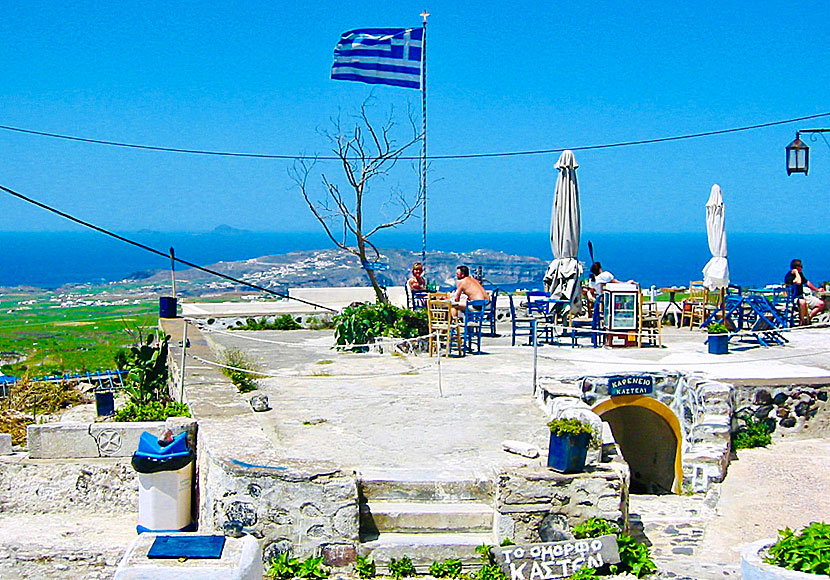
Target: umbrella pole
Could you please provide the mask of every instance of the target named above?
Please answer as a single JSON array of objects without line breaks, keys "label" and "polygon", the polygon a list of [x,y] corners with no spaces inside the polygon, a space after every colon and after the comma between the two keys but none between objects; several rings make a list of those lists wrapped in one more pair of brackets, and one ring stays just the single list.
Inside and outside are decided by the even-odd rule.
[{"label": "umbrella pole", "polygon": [[721,288],[721,321],[724,325],[725,323],[725,288]]}]

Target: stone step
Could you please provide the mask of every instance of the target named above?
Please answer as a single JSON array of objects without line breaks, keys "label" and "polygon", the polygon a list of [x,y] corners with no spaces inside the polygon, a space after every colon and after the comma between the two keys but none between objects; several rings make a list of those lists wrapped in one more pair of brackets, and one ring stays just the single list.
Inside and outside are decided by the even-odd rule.
[{"label": "stone step", "polygon": [[495,512],[489,505],[476,502],[445,502],[437,503],[373,501],[361,504],[360,523],[361,533],[367,536],[372,534],[389,532],[402,533],[485,533],[492,532]]},{"label": "stone step", "polygon": [[434,562],[442,562],[447,559],[456,558],[461,560],[465,572],[477,570],[482,562],[481,556],[475,552],[476,547],[483,545],[494,545],[494,537],[492,533],[486,534],[421,534],[383,533],[375,540],[362,543],[359,548],[361,555],[373,558],[379,574],[388,574],[388,564],[392,558],[399,560],[405,556],[409,557],[419,574],[426,574],[430,565]]},{"label": "stone step", "polygon": [[404,469],[388,469],[384,470],[361,470],[360,490],[364,500],[370,503],[377,501],[420,502],[453,502],[474,501],[490,503],[494,495],[495,475],[487,473],[465,472],[452,472]]}]

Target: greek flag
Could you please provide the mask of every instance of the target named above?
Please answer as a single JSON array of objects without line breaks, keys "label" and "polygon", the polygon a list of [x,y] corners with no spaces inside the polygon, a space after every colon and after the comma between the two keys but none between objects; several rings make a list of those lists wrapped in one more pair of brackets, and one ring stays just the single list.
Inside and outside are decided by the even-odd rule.
[{"label": "greek flag", "polygon": [[331,78],[339,80],[348,80],[374,84],[383,84],[420,89],[422,53],[423,28],[368,28],[352,30],[343,34],[335,49]]}]

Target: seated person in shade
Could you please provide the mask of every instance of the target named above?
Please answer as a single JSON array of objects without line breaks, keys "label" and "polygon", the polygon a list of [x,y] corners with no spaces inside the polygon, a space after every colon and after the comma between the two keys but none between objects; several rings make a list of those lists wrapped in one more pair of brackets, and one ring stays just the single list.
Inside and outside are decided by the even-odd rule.
[{"label": "seated person in shade", "polygon": [[427,283],[423,275],[423,266],[421,262],[415,262],[412,267],[410,278],[407,283],[411,291],[425,291],[427,288]]},{"label": "seated person in shade", "polygon": [[590,274],[589,292],[594,299],[604,291],[604,285],[608,283],[617,283],[619,282],[610,271],[604,271],[599,261],[593,263],[590,269],[591,275]]},{"label": "seated person in shade", "polygon": [[817,297],[812,295],[805,295],[803,288],[805,285],[815,292],[819,292],[819,289],[809,281],[803,271],[802,261],[799,259],[793,259],[790,264],[790,271],[785,275],[784,284],[795,286],[795,297],[798,302],[800,325],[810,324],[812,318],[822,312],[825,306],[825,302]]},{"label": "seated person in shade", "polygon": [[462,311],[466,309],[466,302],[469,300],[487,300],[488,296],[480,282],[474,278],[470,276],[468,267],[463,265],[459,265],[456,270],[457,286],[457,290],[454,296],[454,306],[452,310],[453,316],[457,315],[458,310]]}]

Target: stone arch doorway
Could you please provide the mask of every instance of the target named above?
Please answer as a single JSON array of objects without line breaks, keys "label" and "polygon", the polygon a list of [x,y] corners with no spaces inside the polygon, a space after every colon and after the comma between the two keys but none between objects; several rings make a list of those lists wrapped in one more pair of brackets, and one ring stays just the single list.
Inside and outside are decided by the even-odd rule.
[{"label": "stone arch doorway", "polygon": [[617,396],[597,405],[593,410],[609,425],[631,473],[630,491],[634,493],[659,494],[680,492],[682,480],[681,435],[679,421],[669,407],[653,398],[639,395]]}]

